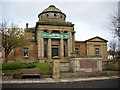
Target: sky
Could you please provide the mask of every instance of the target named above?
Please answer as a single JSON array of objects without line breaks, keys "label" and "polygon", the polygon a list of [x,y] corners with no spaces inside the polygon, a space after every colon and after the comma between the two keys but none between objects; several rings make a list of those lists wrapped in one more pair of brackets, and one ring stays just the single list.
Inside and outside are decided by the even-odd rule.
[{"label": "sky", "polygon": [[104,2],[105,0],[103,2],[99,1],[94,1],[89,2],[85,0],[84,2],[82,1],[79,2],[75,0],[63,2],[61,2],[58,0],[58,2],[52,1],[47,0],[46,2],[33,0],[30,0],[30,2],[23,0],[17,2],[13,0],[12,2],[6,0],[2,0],[2,2],[0,2],[0,10],[2,14],[1,15],[0,21],[8,19],[19,25],[19,27],[25,28],[27,22],[28,24],[29,22],[29,27],[35,27],[35,25],[38,20],[38,15],[45,9],[50,5],[54,5],[58,8],[64,13],[66,14],[66,21],[72,22],[74,24],[74,30],[76,31],[75,36],[75,40],[80,41],[82,41],[98,36],[109,41],[113,40],[113,35],[111,31],[109,30],[108,26],[110,25],[111,17],[111,16],[115,15],[118,11],[118,4],[117,0],[114,1],[116,2],[112,2],[115,0]]}]

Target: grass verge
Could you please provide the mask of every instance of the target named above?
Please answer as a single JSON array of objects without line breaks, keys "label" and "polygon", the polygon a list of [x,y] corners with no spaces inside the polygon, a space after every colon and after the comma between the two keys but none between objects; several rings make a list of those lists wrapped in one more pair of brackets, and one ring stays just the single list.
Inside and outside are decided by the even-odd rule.
[{"label": "grass verge", "polygon": [[[3,73],[17,73],[21,72],[21,69],[26,68],[30,68],[28,67],[32,68],[35,68],[40,69],[41,72],[51,72],[50,66],[51,68],[51,63],[35,63],[27,64],[23,64],[13,63],[15,64],[11,63],[7,63],[9,64],[4,64],[3,68],[4,67],[4,69],[2,68],[3,69],[2,72]],[[25,65],[23,66],[25,67],[21,66],[23,68],[20,68],[20,64],[21,65]],[[18,64],[19,66],[17,66]],[[10,65],[10,69],[9,67]]]}]

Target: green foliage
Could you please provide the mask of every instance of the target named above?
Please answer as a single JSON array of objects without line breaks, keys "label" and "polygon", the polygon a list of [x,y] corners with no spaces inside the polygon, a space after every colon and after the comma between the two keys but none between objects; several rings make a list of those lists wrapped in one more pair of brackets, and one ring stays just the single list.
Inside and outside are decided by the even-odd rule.
[{"label": "green foliage", "polygon": [[22,71],[18,69],[16,70],[2,70],[2,73],[18,73]]},{"label": "green foliage", "polygon": [[18,25],[14,25],[13,22],[9,27],[8,22],[9,21],[5,21],[1,23],[0,24],[0,30],[2,37],[2,47],[4,47],[5,51],[5,62],[7,62],[7,60],[8,56],[12,49],[14,49],[14,48],[22,46],[27,45],[30,43],[30,39],[29,39],[31,35],[27,33],[25,33],[23,29],[18,27]]},{"label": "green foliage", "polygon": [[37,67],[36,68],[40,69],[41,72],[51,72],[51,68],[50,68],[52,64],[48,62],[46,63],[37,63],[33,64]]},{"label": "green foliage", "polygon": [[22,71],[19,69],[27,68],[27,69],[31,68],[35,68],[40,69],[41,72],[51,72],[52,69],[50,68],[52,64],[50,63],[27,63],[17,62],[14,62],[10,63],[3,63],[2,66],[2,73],[17,73]]},{"label": "green foliage", "polygon": [[31,63],[27,63],[17,62],[14,62],[10,63],[4,63],[2,66],[2,70],[15,70],[25,68],[34,68],[35,66],[35,65]]}]

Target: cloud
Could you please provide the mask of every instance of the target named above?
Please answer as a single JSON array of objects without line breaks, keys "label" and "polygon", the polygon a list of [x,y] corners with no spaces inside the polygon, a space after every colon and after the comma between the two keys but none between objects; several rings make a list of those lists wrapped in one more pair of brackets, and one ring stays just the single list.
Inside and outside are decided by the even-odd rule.
[{"label": "cloud", "polygon": [[58,8],[64,13],[67,15],[66,20],[67,21],[69,21],[75,24],[76,37],[74,37],[78,40],[85,40],[91,38],[95,36],[99,36],[105,38],[105,39],[109,39],[112,38],[108,35],[111,35],[108,29],[107,31],[105,27],[104,29],[104,26],[108,26],[107,25],[110,20],[108,19],[110,14],[112,15],[116,10],[117,12],[117,2],[10,2],[12,3],[4,2],[6,3],[2,3],[3,9],[3,18],[10,17],[16,21],[16,22],[20,22],[20,26],[23,27],[25,27],[25,24],[28,23],[29,23],[29,27],[34,27],[35,25],[38,20],[38,14],[40,13],[46,8],[50,5],[52,4],[56,6]]}]

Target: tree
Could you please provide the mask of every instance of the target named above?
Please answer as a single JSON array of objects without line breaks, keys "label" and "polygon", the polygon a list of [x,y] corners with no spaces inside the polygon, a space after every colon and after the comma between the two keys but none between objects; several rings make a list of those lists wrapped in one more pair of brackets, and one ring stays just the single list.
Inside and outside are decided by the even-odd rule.
[{"label": "tree", "polygon": [[24,30],[23,29],[18,27],[19,26],[12,23],[9,27],[8,22],[9,21],[5,21],[1,23],[0,24],[0,32],[2,36],[2,47],[4,48],[5,54],[5,61],[7,64],[8,58],[8,56],[12,49],[25,45],[28,45],[30,41],[29,36],[30,35],[25,35],[28,33],[24,33]]},{"label": "tree", "polygon": [[120,18],[117,16],[113,16],[112,19],[112,23],[111,21],[112,24],[110,28],[112,31],[114,35],[114,37],[116,37],[120,38]]},{"label": "tree", "polygon": [[[113,14],[110,18],[111,21],[109,27],[110,25],[109,29],[112,30],[112,31],[114,35],[114,37],[118,37],[119,41],[120,39],[120,9],[119,9],[118,10],[117,14],[116,12],[114,16]],[[119,8],[120,8],[120,0],[118,3],[118,8]]]},{"label": "tree", "polygon": [[116,58],[116,53],[117,55],[116,51],[117,47],[117,43],[114,41],[110,41],[109,44],[110,51],[109,49],[110,56],[111,55],[114,57],[112,58]]},{"label": "tree", "polygon": [[[111,29],[115,38],[117,37],[118,39],[118,43],[117,47],[118,45],[117,54],[117,58],[120,58],[120,42],[119,44],[120,40],[120,9],[118,9],[118,14],[117,14],[111,17],[113,18],[111,20],[110,31]],[[118,8],[120,8],[120,2],[118,2]]]}]

